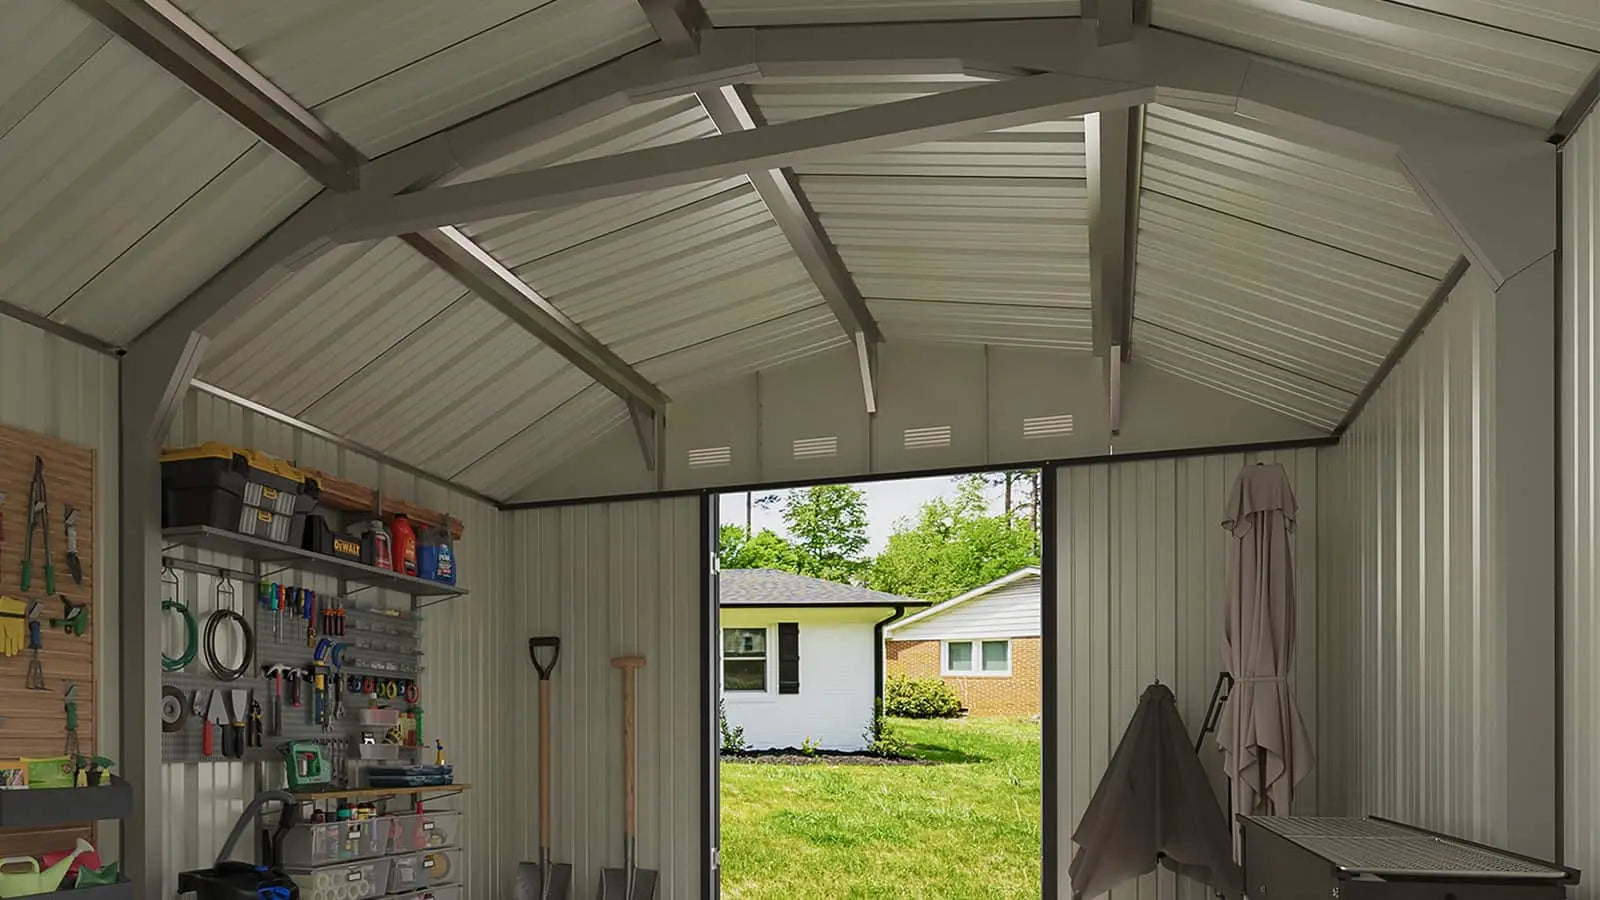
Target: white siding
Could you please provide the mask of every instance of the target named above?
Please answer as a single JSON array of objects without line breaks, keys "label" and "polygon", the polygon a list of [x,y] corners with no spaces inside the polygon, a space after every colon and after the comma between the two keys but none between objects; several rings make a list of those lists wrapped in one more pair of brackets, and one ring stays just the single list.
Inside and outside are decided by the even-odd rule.
[{"label": "white siding", "polygon": [[1565,862],[1585,870],[1584,882],[1574,896],[1587,900],[1600,896],[1594,869],[1600,858],[1600,780],[1592,764],[1600,750],[1600,669],[1593,651],[1600,639],[1600,562],[1595,555],[1600,538],[1600,507],[1595,496],[1600,487],[1600,330],[1600,301],[1596,294],[1600,275],[1600,121],[1591,116],[1564,150],[1565,265],[1561,356],[1563,365],[1561,405],[1562,489],[1563,637],[1564,727]]},{"label": "white siding", "polygon": [[[509,688],[507,701],[480,719],[500,750],[499,783],[510,805],[503,836],[511,859],[537,859],[536,795],[537,684],[527,653],[528,636],[555,633],[563,639],[562,657],[553,679],[554,858],[574,866],[573,897],[584,895],[600,867],[621,865],[623,794],[620,677],[608,662],[613,655],[640,654],[648,661],[638,675],[638,803],[639,865],[661,871],[657,900],[685,900],[699,896],[702,875],[700,835],[701,701],[700,514],[696,498],[674,499],[523,511],[512,514],[506,560],[518,599],[495,624],[497,636],[485,662]],[[513,867],[507,865],[495,887],[471,896],[509,897]]]},{"label": "white siding", "polygon": [[[832,610],[723,608],[720,613],[721,627],[768,627],[768,693],[730,692],[723,695],[728,722],[745,727],[745,743],[752,749],[801,747],[808,738],[827,750],[861,750],[866,746],[863,734],[872,716],[876,654],[873,624],[888,615],[888,609],[850,609]],[[777,693],[777,622],[798,622],[800,651],[800,693],[785,695]]]},{"label": "white siding", "polygon": [[1327,811],[1383,815],[1493,844],[1507,840],[1505,649],[1502,590],[1498,589],[1493,454],[1496,413],[1494,401],[1494,298],[1471,272],[1336,447],[1322,452],[1322,594],[1331,601],[1324,605],[1321,640],[1327,686],[1321,701],[1329,727],[1321,743],[1324,766],[1335,772],[1342,789],[1324,795]]},{"label": "white siding", "polygon": [[1030,575],[1010,584],[951,607],[947,610],[890,632],[889,639],[899,641],[936,640],[993,637],[1038,637],[1041,633],[1040,590],[1042,581],[1038,575]]},{"label": "white siding", "polygon": [[[1056,697],[1059,728],[1061,884],[1076,846],[1068,839],[1092,796],[1145,687],[1157,679],[1172,688],[1191,735],[1199,730],[1220,668],[1226,534],[1219,525],[1225,495],[1240,467],[1252,461],[1281,462],[1289,472],[1301,509],[1294,542],[1298,594],[1297,649],[1290,679],[1314,742],[1324,733],[1319,687],[1321,663],[1316,635],[1323,592],[1319,583],[1317,450],[1261,454],[1236,454],[1072,467],[1058,473],[1056,632],[1060,659]],[[1109,893],[1110,900],[1201,900],[1208,896],[1199,884],[1179,881],[1164,869]],[[1302,783],[1296,797],[1296,813],[1316,813],[1324,774],[1320,765]],[[1207,739],[1200,756],[1222,798],[1221,762],[1213,739]]]},{"label": "white siding", "polygon": [[[340,448],[328,442],[206,394],[190,390],[167,441],[176,447],[213,439],[250,447],[379,487],[386,495],[445,510],[464,521],[464,537],[457,545],[459,578],[471,594],[439,607],[425,623],[423,647],[428,669],[421,682],[428,734],[443,738],[458,780],[481,786],[455,802],[463,812],[464,877],[469,895],[494,895],[495,878],[511,869],[521,851],[517,808],[493,786],[504,783],[506,738],[500,730],[483,727],[504,717],[506,687],[503,624],[513,598],[504,580],[503,514],[490,506]],[[176,872],[209,864],[244,803],[258,791],[281,785],[280,771],[258,773],[255,766],[232,762],[163,764],[162,800],[166,815],[164,880],[166,896],[176,891]],[[214,588],[212,579],[185,575],[184,596],[196,602],[198,615],[209,613]],[[336,590],[336,582],[327,578],[299,576],[298,584],[318,590]],[[407,606],[410,599],[382,591],[374,595],[390,606]],[[246,569],[243,561],[220,555],[205,555],[217,564]]]}]

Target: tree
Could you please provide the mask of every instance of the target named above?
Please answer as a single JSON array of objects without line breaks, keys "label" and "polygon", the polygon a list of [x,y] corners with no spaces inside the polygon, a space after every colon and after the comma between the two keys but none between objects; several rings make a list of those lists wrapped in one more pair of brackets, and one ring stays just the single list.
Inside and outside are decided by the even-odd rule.
[{"label": "tree", "polygon": [[[985,495],[986,481],[981,475],[962,479],[953,499],[937,498],[923,505],[915,521],[902,521],[892,533],[883,552],[873,562],[866,579],[870,588],[938,602],[953,597],[1024,567],[1039,563],[1035,532],[1028,519],[1015,514],[990,515]],[[1027,483],[1025,472],[1014,483]]]},{"label": "tree", "polygon": [[801,556],[799,573],[842,583],[853,583],[864,573],[868,564],[862,554],[868,542],[865,493],[852,485],[822,485],[789,493],[786,499],[783,514],[790,535]]},{"label": "tree", "polygon": [[719,542],[718,553],[720,569],[750,569],[759,568],[793,572],[801,571],[801,558],[799,550],[788,540],[767,529],[762,530],[753,536],[749,536],[746,530],[737,525],[723,525],[719,530]]}]

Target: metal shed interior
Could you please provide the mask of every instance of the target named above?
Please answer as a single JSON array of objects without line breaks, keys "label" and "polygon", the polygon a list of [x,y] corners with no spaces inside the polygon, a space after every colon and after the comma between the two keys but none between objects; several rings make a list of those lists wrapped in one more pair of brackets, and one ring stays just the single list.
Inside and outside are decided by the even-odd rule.
[{"label": "metal shed interior", "polygon": [[[1286,462],[1308,512],[1299,545],[1306,602],[1297,675],[1321,757],[1307,812],[1384,814],[1590,868],[1600,867],[1593,641],[1600,605],[1595,572],[1600,134],[1588,113],[1600,91],[1600,7],[1589,0],[916,0],[292,0],[10,0],[0,18],[0,419],[96,450],[101,581],[102,742],[135,786],[136,817],[119,836],[140,896],[170,896],[177,870],[202,864],[263,777],[240,763],[162,764],[159,751],[158,448],[213,439],[253,446],[449,511],[468,523],[460,564],[472,598],[425,629],[440,688],[428,707],[467,779],[495,785],[465,802],[469,895],[506,897],[515,864],[533,851],[528,633],[562,631],[579,661],[557,688],[559,853],[587,872],[609,860],[618,807],[606,657],[627,648],[652,658],[642,708],[642,851],[669,899],[707,895],[716,879],[705,839],[702,490],[1028,464],[1050,465],[1057,640],[1045,889],[1062,890],[1071,830],[1144,681],[1173,683],[1189,718],[1211,686],[1220,558],[1214,511],[1233,469],[1259,454]],[[1200,896],[1196,888],[1154,875],[1134,896]]]}]

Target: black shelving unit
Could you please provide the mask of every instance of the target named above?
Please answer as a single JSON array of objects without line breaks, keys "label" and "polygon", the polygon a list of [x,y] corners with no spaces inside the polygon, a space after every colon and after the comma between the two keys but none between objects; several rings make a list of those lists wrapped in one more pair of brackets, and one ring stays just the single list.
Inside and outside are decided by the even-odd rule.
[{"label": "black shelving unit", "polygon": [[74,889],[67,889],[44,894],[29,895],[29,900],[132,900],[135,896],[133,882],[124,881],[116,884]]},{"label": "black shelving unit", "polygon": [[97,787],[45,789],[0,790],[0,828],[50,828],[102,820],[127,818],[132,808],[132,788],[127,782],[113,776],[111,784]]},{"label": "black shelving unit", "polygon": [[165,529],[162,533],[167,548],[185,546],[238,556],[266,565],[276,565],[338,578],[353,584],[394,591],[417,597],[453,597],[466,595],[467,591],[459,587],[324,555],[264,539],[207,526],[190,526]]}]

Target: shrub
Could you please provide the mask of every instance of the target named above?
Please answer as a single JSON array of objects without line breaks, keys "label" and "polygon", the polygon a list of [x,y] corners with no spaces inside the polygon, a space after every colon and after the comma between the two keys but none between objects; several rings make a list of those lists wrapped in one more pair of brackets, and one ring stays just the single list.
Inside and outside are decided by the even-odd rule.
[{"label": "shrub", "polygon": [[889,715],[911,718],[951,718],[960,715],[961,706],[959,698],[953,689],[939,678],[913,678],[903,675],[892,675],[886,680],[885,689],[884,711]]},{"label": "shrub", "polygon": [[873,715],[863,732],[863,736],[871,753],[879,757],[901,759],[910,757],[911,746],[909,742],[897,735],[884,713],[884,702],[880,699],[875,699]]},{"label": "shrub", "polygon": [[819,755],[820,749],[818,742],[809,736],[805,736],[800,752],[805,756],[814,758]]},{"label": "shrub", "polygon": [[734,726],[730,724],[726,716],[724,703],[719,699],[718,704],[718,724],[721,737],[721,752],[734,753],[743,751],[747,748],[744,738],[744,728],[740,726]]}]

